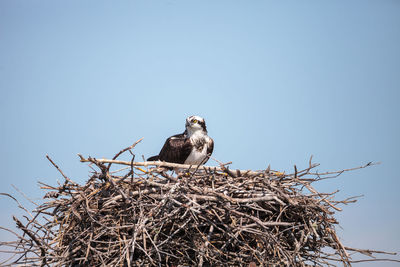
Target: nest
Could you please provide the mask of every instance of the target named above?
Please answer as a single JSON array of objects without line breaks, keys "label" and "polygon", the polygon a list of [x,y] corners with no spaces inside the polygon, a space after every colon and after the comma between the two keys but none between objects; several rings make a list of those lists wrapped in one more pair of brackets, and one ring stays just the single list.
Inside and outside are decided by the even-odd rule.
[{"label": "nest", "polygon": [[[49,190],[45,195],[46,201],[35,209],[33,217],[24,222],[14,217],[18,228],[23,232],[16,241],[1,245],[11,246],[16,254],[11,264],[21,264],[51,266],[242,266],[292,266],[325,265],[341,263],[346,266],[351,264],[350,252],[372,253],[376,251],[347,248],[339,240],[335,228],[338,223],[334,216],[340,209],[339,205],[354,202],[353,198],[341,201],[333,200],[334,193],[319,193],[312,186],[313,182],[332,176],[338,175],[344,171],[319,174],[312,171],[317,165],[310,162],[306,169],[287,174],[273,171],[269,168],[262,171],[249,171],[231,170],[222,163],[219,167],[191,166],[160,162],[134,162],[134,156],[130,162],[115,160],[119,155],[133,148],[133,145],[121,151],[111,160],[80,157],[82,162],[90,162],[93,171],[87,183],[81,186],[70,179],[48,158],[65,178],[65,182],[56,186],[42,185],[42,189]],[[111,164],[123,164],[128,166],[118,170],[110,171]],[[175,172],[169,171],[165,167],[175,168]]]}]

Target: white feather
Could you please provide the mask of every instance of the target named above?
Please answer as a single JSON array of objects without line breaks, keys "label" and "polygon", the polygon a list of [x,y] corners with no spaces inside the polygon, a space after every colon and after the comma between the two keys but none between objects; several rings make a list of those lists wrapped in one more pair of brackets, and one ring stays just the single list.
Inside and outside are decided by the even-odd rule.
[{"label": "white feather", "polygon": [[198,149],[193,149],[189,156],[188,157],[185,161],[185,164],[196,165],[202,164],[207,155],[207,152],[208,144],[206,143],[201,151],[196,150]]},{"label": "white feather", "polygon": [[192,165],[198,165],[204,163],[207,156],[207,151],[212,142],[211,138],[207,134],[207,133],[202,127],[199,123],[191,123],[192,119],[196,119],[198,121],[204,122],[204,119],[198,116],[192,116],[187,118],[186,123],[186,128],[188,136],[193,144],[197,143],[198,141],[202,139],[205,141],[201,151],[200,151],[193,146],[193,148],[190,154],[184,163]]}]

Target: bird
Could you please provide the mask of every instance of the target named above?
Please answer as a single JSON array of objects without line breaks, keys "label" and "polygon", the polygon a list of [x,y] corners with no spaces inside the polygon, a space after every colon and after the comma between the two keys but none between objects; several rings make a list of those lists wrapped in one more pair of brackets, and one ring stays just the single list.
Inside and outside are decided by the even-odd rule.
[{"label": "bird", "polygon": [[201,165],[207,162],[214,149],[214,140],[208,136],[208,134],[204,118],[197,116],[190,116],[186,118],[185,130],[183,133],[171,136],[165,142],[159,154],[148,158],[147,161],[158,161],[158,160],[166,162],[193,165]]}]

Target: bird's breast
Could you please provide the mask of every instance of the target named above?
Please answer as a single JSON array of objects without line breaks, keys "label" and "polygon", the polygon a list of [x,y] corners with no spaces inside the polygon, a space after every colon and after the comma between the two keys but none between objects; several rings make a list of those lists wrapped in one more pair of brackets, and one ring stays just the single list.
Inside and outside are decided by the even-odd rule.
[{"label": "bird's breast", "polygon": [[203,150],[205,145],[206,145],[206,141],[205,138],[201,138],[193,140],[193,144],[195,149],[199,151],[199,152]]},{"label": "bird's breast", "polygon": [[208,144],[206,139],[204,138],[200,138],[196,139],[191,139],[192,145],[193,143],[193,148],[190,154],[186,160],[185,159],[185,164],[198,165],[202,163],[207,155],[207,150]]}]

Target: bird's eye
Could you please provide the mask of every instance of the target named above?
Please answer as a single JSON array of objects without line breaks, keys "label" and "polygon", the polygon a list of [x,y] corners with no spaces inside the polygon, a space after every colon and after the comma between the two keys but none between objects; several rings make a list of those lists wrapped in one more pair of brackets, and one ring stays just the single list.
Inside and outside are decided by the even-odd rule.
[{"label": "bird's eye", "polygon": [[191,121],[194,123],[197,123],[199,121],[195,119]]}]

